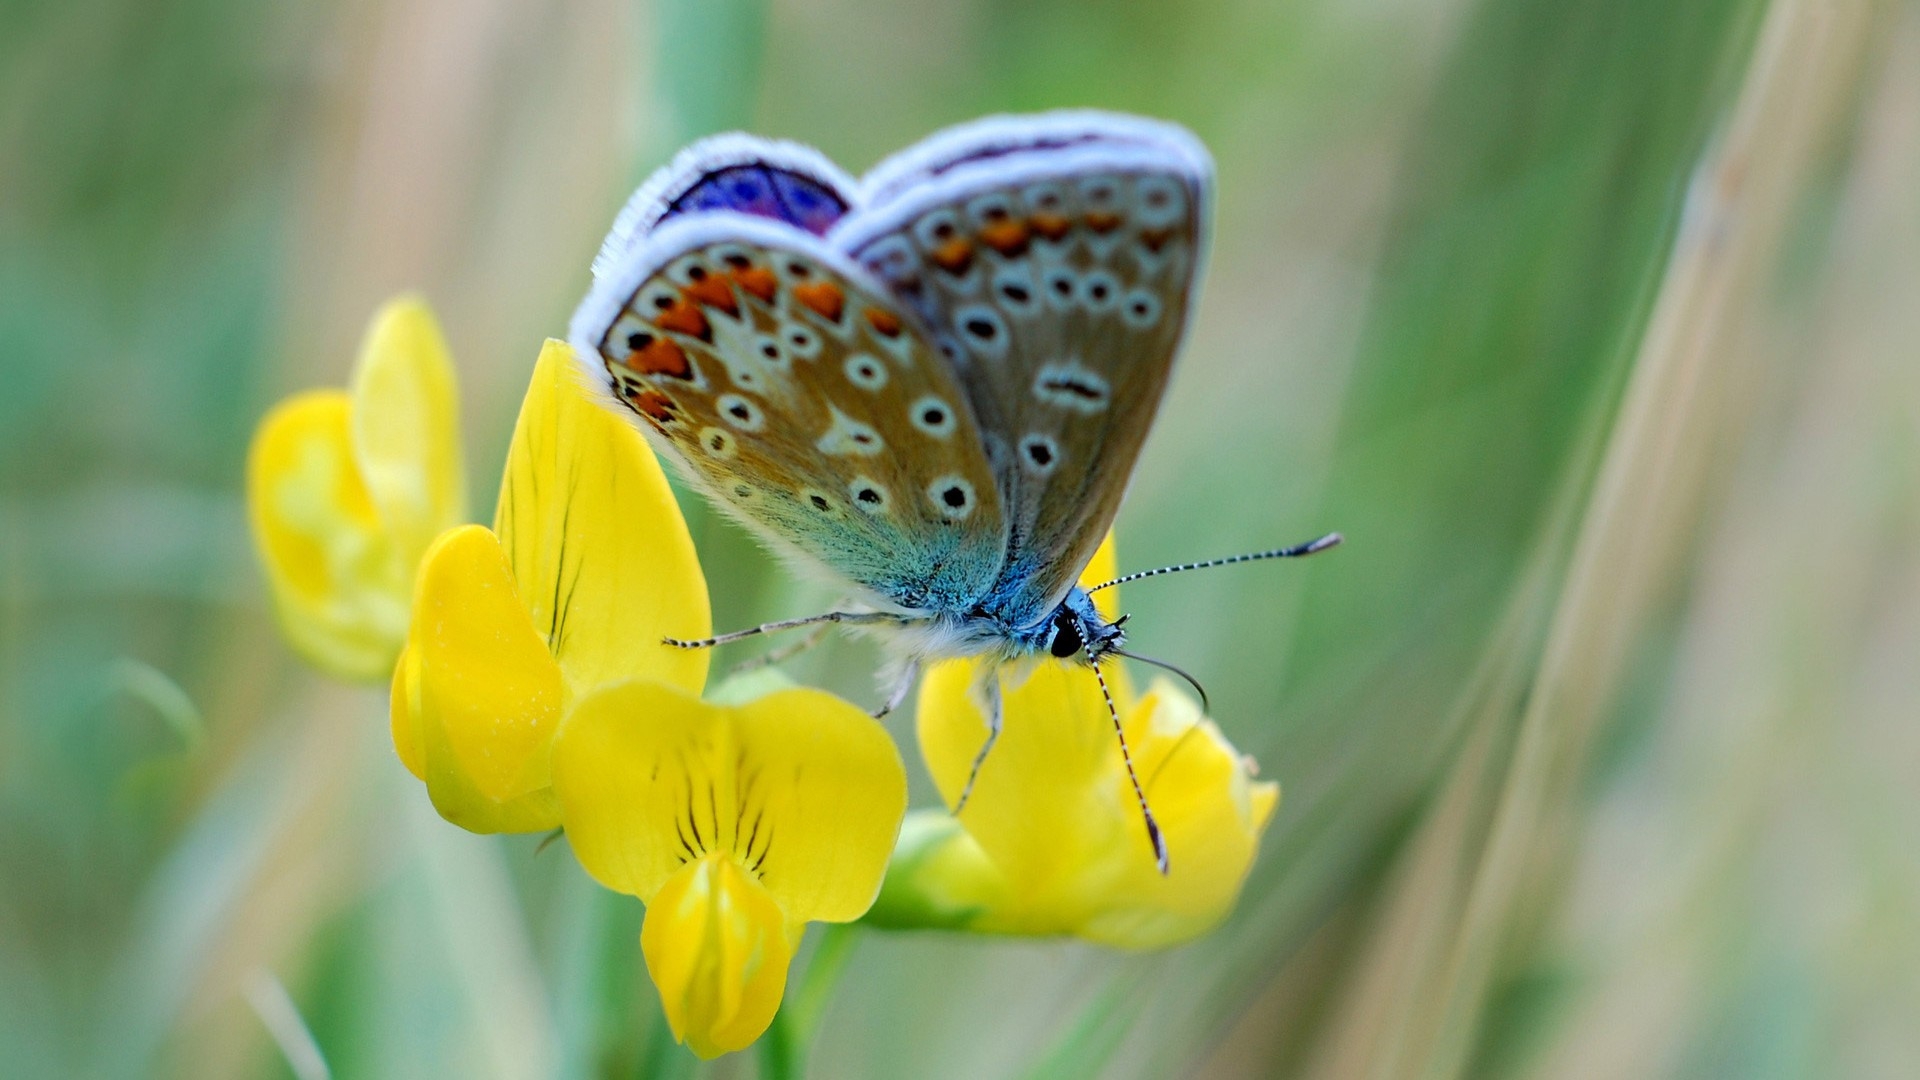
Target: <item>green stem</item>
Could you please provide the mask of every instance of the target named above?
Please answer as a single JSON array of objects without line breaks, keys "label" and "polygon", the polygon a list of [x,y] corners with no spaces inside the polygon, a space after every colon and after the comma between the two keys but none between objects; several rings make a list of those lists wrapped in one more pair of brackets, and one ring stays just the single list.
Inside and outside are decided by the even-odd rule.
[{"label": "green stem", "polygon": [[828,924],[824,928],[803,976],[760,1044],[761,1077],[765,1080],[797,1080],[804,1076],[808,1052],[821,1019],[851,955],[859,934],[854,924]]}]

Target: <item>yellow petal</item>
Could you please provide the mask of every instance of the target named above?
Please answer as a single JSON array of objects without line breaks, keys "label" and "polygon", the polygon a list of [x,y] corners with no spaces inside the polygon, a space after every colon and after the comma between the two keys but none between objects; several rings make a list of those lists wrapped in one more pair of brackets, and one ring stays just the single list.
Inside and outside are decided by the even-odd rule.
[{"label": "yellow petal", "polygon": [[741,764],[742,824],[748,828],[763,815],[767,830],[754,861],[766,886],[793,920],[840,922],[855,920],[871,906],[877,893],[907,805],[906,776],[896,748],[883,726],[862,710],[830,694],[810,689],[795,689],[768,695],[733,711]]},{"label": "yellow petal", "polygon": [[[1119,577],[1114,535],[1111,529],[1078,579],[1078,584],[1084,588],[1091,588]],[[1116,660],[1103,664],[1115,701],[1123,710],[1133,699],[1133,692],[1126,668]],[[1109,622],[1121,618],[1119,586],[1113,586],[1092,595],[1096,608]]]},{"label": "yellow petal", "polygon": [[761,883],[792,921],[850,921],[868,909],[877,891],[905,806],[905,773],[885,729],[861,710],[824,692],[804,688],[781,691],[738,706],[713,706],[666,685],[635,681],[611,685],[577,702],[554,744],[553,779],[574,851],[584,867],[605,886],[650,900],[685,862],[716,853],[735,860]]},{"label": "yellow petal", "polygon": [[406,632],[410,573],[399,557],[354,462],[350,434],[350,404],[344,393],[317,390],[292,397],[271,410],[255,434],[248,461],[248,506],[254,539],[286,638],[311,663],[339,677],[370,681],[387,678]]},{"label": "yellow petal", "polygon": [[568,345],[550,339],[542,350],[514,432],[496,515],[496,529],[536,628],[557,657],[572,692],[579,696],[604,683],[627,678],[655,679],[697,693],[704,684],[710,650],[680,650],[662,644],[662,637],[698,638],[711,632],[706,586],[688,531],[659,466],[640,434],[588,396]]},{"label": "yellow petal", "polygon": [[351,381],[353,438],[360,472],[409,573],[429,544],[442,531],[466,519],[465,479],[453,369],[441,331],[428,308],[416,298],[403,298],[384,305],[371,322]]},{"label": "yellow petal", "polygon": [[970,929],[987,913],[1008,908],[1012,898],[1006,878],[956,819],[941,811],[927,810],[911,812],[905,819],[878,898],[862,921],[885,928]]},{"label": "yellow petal", "polygon": [[1280,801],[1281,787],[1277,781],[1257,781],[1250,784],[1250,828],[1257,834],[1263,833]]},{"label": "yellow petal", "polygon": [[428,789],[442,817],[476,831],[519,831],[553,827],[554,802],[548,789],[551,740],[562,712],[564,691],[560,672],[520,600],[503,551],[489,530],[469,524],[449,531],[431,546],[421,565],[408,648],[410,676]]},{"label": "yellow petal", "polygon": [[718,808],[732,809],[732,799],[721,801],[718,785],[733,778],[712,776],[719,744],[730,737],[714,708],[675,688],[643,681],[613,683],[577,701],[555,738],[552,753],[552,779],[567,825],[569,843],[582,866],[605,887],[650,901],[679,868],[716,846]]},{"label": "yellow petal", "polygon": [[[1078,583],[1083,588],[1091,588],[1120,576],[1117,570],[1117,558],[1113,533],[1111,529],[1081,574]],[[1102,615],[1110,621],[1117,619],[1120,614],[1118,586],[1094,594],[1095,605]]]},{"label": "yellow petal", "polygon": [[408,770],[418,779],[426,780],[424,751],[418,723],[417,666],[409,652],[404,649],[395,664],[389,699],[389,718],[391,735],[397,755]]},{"label": "yellow petal", "polygon": [[[1195,937],[1218,923],[1231,910],[1258,848],[1261,832],[1278,799],[1278,785],[1252,783],[1244,760],[1211,721],[1203,718],[1197,703],[1165,682],[1157,682],[1129,719],[1128,731],[1149,801],[1164,832],[1172,861],[1172,873],[1162,878],[1141,856],[1149,848],[1144,838],[1132,840],[1133,856],[1114,851],[1102,865],[1089,868],[1089,878],[1107,898],[1076,932],[1082,937],[1125,948],[1159,948]],[[1117,799],[1132,798],[1121,777],[1112,785]]]},{"label": "yellow petal", "polygon": [[[1004,881],[1001,887],[950,837],[901,851],[900,879],[890,878],[882,921],[895,925],[946,925],[970,903],[963,924],[978,931],[1036,935],[1071,934],[1121,947],[1154,949],[1189,939],[1216,924],[1232,908],[1279,794],[1277,785],[1252,783],[1242,759],[1190,698],[1162,682],[1139,703],[1118,702],[1135,763],[1170,852],[1171,874],[1160,876],[1098,687],[1086,670],[1048,662],[1023,685],[1006,693],[1004,728],[959,822]],[[949,664],[931,673],[921,696],[921,743],[938,786],[952,800],[985,730],[983,718],[966,691],[971,665]]]},{"label": "yellow petal", "polygon": [[667,879],[648,905],[641,935],[642,951],[674,1035],[704,1059],[747,1047],[767,1029],[779,1007],[793,948],[782,910],[763,886],[730,858],[715,853],[689,863]]},{"label": "yellow petal", "polygon": [[[1046,892],[1110,840],[1109,831],[1116,814],[1108,781],[1118,763],[1117,744],[1097,681],[1086,668],[1042,660],[1021,680],[1019,670],[1002,671],[1003,731],[983,765],[960,821],[1021,892]],[[949,808],[955,803],[987,734],[986,717],[973,688],[984,666],[970,660],[934,664],[921,684],[917,719],[919,742],[930,773]]]}]

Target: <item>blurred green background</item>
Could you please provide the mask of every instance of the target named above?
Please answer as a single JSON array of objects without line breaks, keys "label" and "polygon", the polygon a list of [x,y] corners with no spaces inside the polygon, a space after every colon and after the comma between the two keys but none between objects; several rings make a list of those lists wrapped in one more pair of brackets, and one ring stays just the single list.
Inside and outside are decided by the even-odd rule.
[{"label": "blurred green background", "polygon": [[[592,886],[561,845],[468,835],[436,819],[387,746],[384,691],[343,688],[303,669],[277,639],[244,527],[240,477],[251,425],[290,390],[343,382],[366,317],[392,292],[421,290],[443,317],[459,366],[478,506],[486,507],[539,340],[562,332],[601,234],[631,185],[690,137],[737,126],[813,142],[855,171],[939,126],[993,111],[1089,104],[1179,119],[1209,143],[1221,166],[1216,243],[1196,326],[1120,523],[1122,566],[1143,567],[1345,531],[1348,546],[1304,564],[1216,571],[1131,588],[1137,647],[1187,664],[1208,684],[1222,728],[1287,790],[1235,917],[1209,938],[1162,955],[1119,955],[1076,944],[861,932],[807,1055],[814,1077],[1907,1077],[1920,1075],[1920,139],[1920,4],[1890,0],[967,0],[931,5],[858,0],[353,0],[3,0],[0,25],[0,1075],[10,1077],[753,1077],[754,1053],[702,1065],[671,1042],[638,960],[639,903]],[[807,611],[819,600],[692,506],[721,626]],[[796,673],[868,697],[867,649],[838,643]]]}]

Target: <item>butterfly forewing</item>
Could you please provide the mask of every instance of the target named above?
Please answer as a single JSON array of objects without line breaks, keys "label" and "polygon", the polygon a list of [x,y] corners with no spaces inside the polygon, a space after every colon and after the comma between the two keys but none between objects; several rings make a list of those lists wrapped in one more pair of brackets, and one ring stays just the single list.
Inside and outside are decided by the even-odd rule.
[{"label": "butterfly forewing", "polygon": [[599,378],[689,479],[779,549],[867,589],[874,599],[909,610],[954,611],[985,593],[996,578],[1006,539],[999,492],[967,401],[924,333],[859,268],[798,227],[735,213],[712,212],[666,220],[645,237],[635,256],[600,281],[573,328],[576,348],[599,358]]},{"label": "butterfly forewing", "polygon": [[931,328],[935,344],[950,364],[980,424],[1008,521],[1008,552],[984,607],[1017,626],[1044,619],[1058,605],[1110,526],[1165,386],[1189,311],[1204,232],[1210,166],[1190,137],[1161,125],[1067,116],[1031,128],[996,121],[939,137],[876,170],[867,183],[869,200],[830,235]]}]

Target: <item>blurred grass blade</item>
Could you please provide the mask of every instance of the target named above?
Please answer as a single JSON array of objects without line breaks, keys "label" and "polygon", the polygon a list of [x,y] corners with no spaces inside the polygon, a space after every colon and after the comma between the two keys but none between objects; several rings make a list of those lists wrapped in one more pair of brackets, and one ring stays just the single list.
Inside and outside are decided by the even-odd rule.
[{"label": "blurred grass blade", "polygon": [[98,1020],[97,1060],[90,1073],[106,1080],[151,1075],[162,1047],[189,1004],[188,990],[200,984],[215,963],[226,926],[273,857],[275,845],[304,798],[302,764],[286,738],[259,739],[203,807],[155,875],[141,899],[133,944],[123,957]]},{"label": "blurred grass blade", "polygon": [[487,1074],[500,1080],[536,1080],[553,1075],[559,1056],[552,1042],[553,1020],[525,922],[526,915],[505,866],[499,838],[472,835],[449,827],[420,800],[412,800],[408,825],[428,875],[438,926],[470,1011],[471,1035],[485,1051],[477,1056],[491,1067]]},{"label": "blurred grass blade", "polygon": [[266,969],[256,969],[244,983],[243,991],[249,1004],[271,1035],[297,1080],[330,1080],[331,1072],[298,1008],[279,979]]},{"label": "blurred grass blade", "polygon": [[1112,1058],[1126,1039],[1143,1003],[1142,995],[1129,983],[1117,982],[1108,985],[1083,1009],[1075,1023],[1065,1029],[1056,1043],[1025,1074],[1026,1080],[1091,1080],[1108,1074]]},{"label": "blurred grass blade", "polygon": [[[1392,857],[1402,842],[1470,846],[1483,837],[1597,466],[1664,270],[1688,178],[1744,67],[1756,4],[1740,0],[1675,5],[1659,0],[1585,0],[1548,6],[1525,0],[1484,0],[1470,17],[1400,168],[1400,202],[1355,367],[1321,519],[1350,540],[1314,572],[1297,623],[1280,714],[1288,724],[1276,745],[1255,750],[1289,785],[1272,851],[1257,868],[1239,919],[1260,941],[1236,940],[1221,986],[1267,977],[1260,968],[1293,953],[1333,903],[1367,904],[1377,883],[1388,891],[1457,880],[1457,868],[1413,854],[1389,877],[1364,860]],[[1397,999],[1379,999],[1376,1010],[1348,1025],[1361,1059],[1392,1063],[1396,1041],[1420,1032],[1378,1036]],[[1389,951],[1434,928],[1415,910],[1396,923],[1391,906],[1347,948]],[[1294,1017],[1247,1017],[1280,1033],[1278,1054],[1297,1054],[1317,1036]],[[1395,976],[1382,983],[1361,972],[1357,983],[1416,994]],[[1321,1062],[1335,1076],[1351,1061],[1336,1055]],[[1295,1006],[1321,999],[1275,993]]]},{"label": "blurred grass blade", "polygon": [[1511,612],[1534,611],[1524,630],[1489,642],[1504,674],[1469,691],[1459,716],[1468,733],[1381,903],[1362,961],[1324,1032],[1313,1072],[1322,1075],[1485,1075],[1504,1017],[1485,1015],[1490,992],[1524,947],[1561,874],[1594,727],[1615,698],[1629,646],[1672,581],[1695,526],[1714,446],[1741,418],[1725,404],[1739,384],[1739,353],[1725,339],[1730,304],[1755,302],[1813,167],[1823,134],[1838,118],[1859,60],[1860,34],[1811,24],[1863,22],[1786,0],[1775,4],[1723,139],[1696,175],[1646,332],[1634,354],[1622,405],[1608,426],[1595,482],[1577,452],[1525,577],[1515,582]]},{"label": "blurred grass blade", "polygon": [[138,660],[124,657],[114,663],[109,681],[114,689],[148,705],[179,739],[183,749],[190,753],[199,750],[206,742],[205,722],[198,708],[184,690],[163,672]]},{"label": "blurred grass blade", "polygon": [[822,924],[803,972],[790,990],[772,1026],[758,1045],[762,1080],[796,1080],[808,1074],[809,1053],[820,1024],[845,971],[862,931],[857,924]]},{"label": "blurred grass blade", "polygon": [[658,20],[659,95],[672,115],[672,146],[706,135],[748,125],[759,89],[768,0],[660,0]]},{"label": "blurred grass blade", "polygon": [[1619,698],[1633,648],[1648,632],[1657,607],[1672,594],[1696,535],[1719,449],[1743,438],[1757,399],[1742,386],[1754,373],[1739,338],[1753,312],[1768,304],[1772,278],[1809,185],[1818,180],[1828,133],[1847,124],[1869,38],[1868,4],[1852,0],[1774,0],[1729,123],[1694,177],[1672,257],[1599,472],[1520,724],[1520,739],[1482,852],[1463,852],[1471,886],[1457,933],[1450,935],[1447,985],[1428,1003],[1441,1044],[1430,1065],[1432,1076],[1465,1069],[1478,1013],[1502,952],[1512,953],[1557,889],[1577,826],[1596,731]]}]

